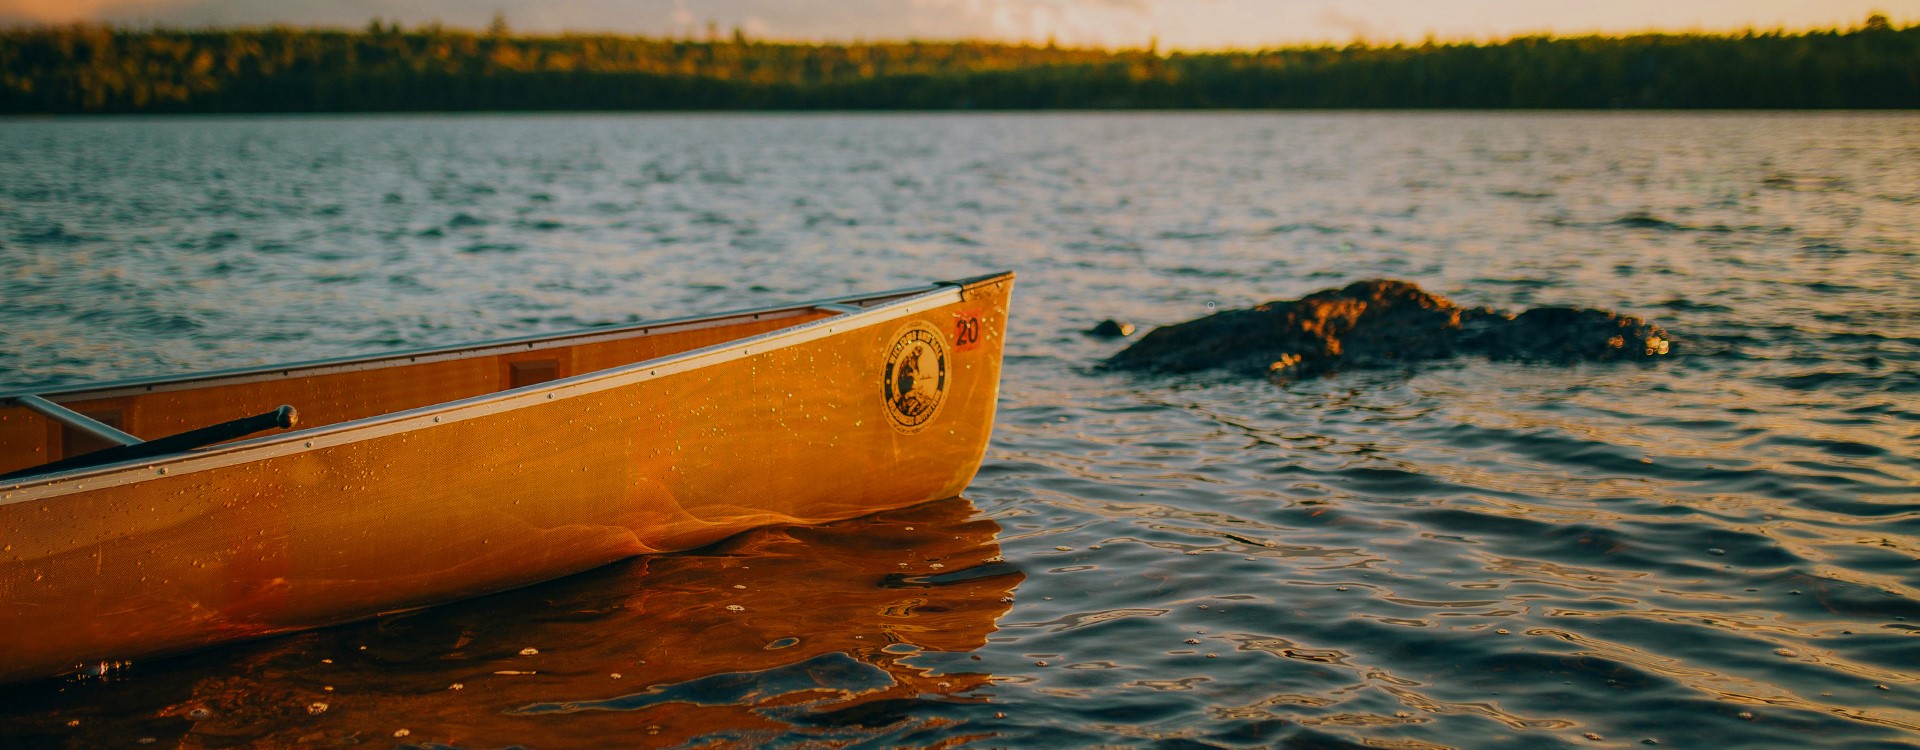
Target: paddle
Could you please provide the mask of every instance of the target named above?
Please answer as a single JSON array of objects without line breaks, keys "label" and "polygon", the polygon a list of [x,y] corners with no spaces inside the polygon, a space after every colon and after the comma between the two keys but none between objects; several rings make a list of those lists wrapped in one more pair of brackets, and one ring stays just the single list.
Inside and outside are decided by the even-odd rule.
[{"label": "paddle", "polygon": [[41,474],[153,457],[186,451],[272,429],[287,429],[297,425],[297,411],[292,406],[284,405],[272,411],[184,432],[155,440],[115,446],[0,475],[0,481]]}]

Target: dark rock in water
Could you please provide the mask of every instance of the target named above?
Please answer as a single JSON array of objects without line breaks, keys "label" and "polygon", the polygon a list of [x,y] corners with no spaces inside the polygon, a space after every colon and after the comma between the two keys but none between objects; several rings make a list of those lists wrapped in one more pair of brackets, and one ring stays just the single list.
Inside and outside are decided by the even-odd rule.
[{"label": "dark rock in water", "polygon": [[1084,333],[1088,335],[1105,338],[1120,338],[1131,336],[1135,329],[1134,324],[1108,319],[1102,321]]},{"label": "dark rock in water", "polygon": [[1635,360],[1654,358],[1670,354],[1670,342],[1664,330],[1639,318],[1596,309],[1549,306],[1531,309],[1510,318],[1500,316],[1498,324],[1487,327],[1481,336],[1469,342],[1473,351],[1493,359],[1556,362]]},{"label": "dark rock in water", "polygon": [[1667,355],[1670,347],[1665,331],[1638,318],[1592,309],[1544,306],[1515,315],[1485,308],[1464,308],[1405,281],[1368,279],[1337,290],[1324,290],[1295,301],[1276,301],[1245,310],[1232,310],[1154,330],[1106,362],[1110,368],[1169,373],[1218,369],[1290,379],[1318,375],[1338,369],[1368,368],[1475,353],[1495,359],[1555,362],[1641,360]]}]

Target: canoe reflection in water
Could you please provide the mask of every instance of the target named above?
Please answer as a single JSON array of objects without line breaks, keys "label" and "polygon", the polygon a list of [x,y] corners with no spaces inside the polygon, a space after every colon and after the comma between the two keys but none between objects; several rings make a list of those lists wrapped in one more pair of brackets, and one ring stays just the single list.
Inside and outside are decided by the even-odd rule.
[{"label": "canoe reflection in water", "polygon": [[999,559],[997,522],[978,517],[970,501],[956,498],[823,526],[781,526],[759,529],[693,552],[637,558],[563,580],[475,600],[136,666],[104,678],[68,681],[57,693],[44,684],[0,689],[0,737],[121,747],[141,742],[171,747],[364,743],[486,747],[519,745],[544,748],[677,745],[692,741],[753,745],[785,735],[832,743],[900,730],[906,716],[928,716],[924,701],[965,701],[991,678],[979,673],[942,673],[914,664],[917,652],[967,652],[983,646],[1024,575]]}]

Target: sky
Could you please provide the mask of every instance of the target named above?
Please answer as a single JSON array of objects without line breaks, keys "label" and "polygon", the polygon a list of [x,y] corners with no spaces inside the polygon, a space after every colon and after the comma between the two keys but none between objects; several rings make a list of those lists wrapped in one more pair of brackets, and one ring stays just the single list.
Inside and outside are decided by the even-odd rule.
[{"label": "sky", "polygon": [[729,34],[736,26],[755,38],[800,41],[831,41],[968,38],[1110,47],[1143,47],[1156,40],[1162,49],[1252,48],[1300,43],[1365,41],[1482,40],[1545,32],[1561,35],[1601,32],[1840,28],[1857,26],[1872,12],[1882,12],[1902,26],[1920,23],[1920,0],[0,0],[0,24],[102,22],[127,25],[208,26],[285,24],[360,27],[375,17],[411,26],[437,21],[452,27],[483,28],[497,11],[519,32],[610,32],[627,34],[704,36],[711,22]]}]

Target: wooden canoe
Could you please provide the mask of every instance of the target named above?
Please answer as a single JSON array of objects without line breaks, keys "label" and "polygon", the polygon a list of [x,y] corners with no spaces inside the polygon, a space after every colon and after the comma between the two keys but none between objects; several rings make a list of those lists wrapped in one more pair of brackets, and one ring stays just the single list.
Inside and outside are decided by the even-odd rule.
[{"label": "wooden canoe", "polygon": [[[911,289],[674,320],[382,355],[0,395],[0,494],[0,681],[30,679],[439,603],[549,580],[635,555],[699,547],[757,525],[832,521],[958,495],[977,471],[991,431],[1013,275],[1005,273]],[[47,416],[51,407],[132,435],[171,435],[284,405],[299,411],[296,429],[160,455],[35,473],[34,468],[100,448],[84,430]]]}]

